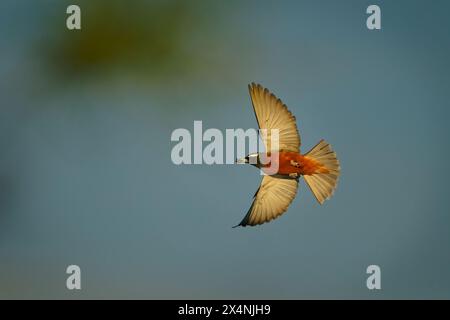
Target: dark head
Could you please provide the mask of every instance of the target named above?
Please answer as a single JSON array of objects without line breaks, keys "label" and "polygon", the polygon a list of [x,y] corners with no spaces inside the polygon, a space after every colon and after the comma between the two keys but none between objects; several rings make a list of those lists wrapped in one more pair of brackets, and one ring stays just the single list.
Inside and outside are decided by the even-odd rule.
[{"label": "dark head", "polygon": [[236,163],[241,164],[249,164],[259,167],[260,163],[260,157],[258,153],[254,153],[247,155],[245,158],[239,159],[236,160]]}]

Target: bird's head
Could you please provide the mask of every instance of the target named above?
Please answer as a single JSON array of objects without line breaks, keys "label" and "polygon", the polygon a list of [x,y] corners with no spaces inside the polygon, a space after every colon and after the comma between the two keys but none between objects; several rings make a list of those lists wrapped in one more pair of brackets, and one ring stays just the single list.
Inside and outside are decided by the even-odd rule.
[{"label": "bird's head", "polygon": [[239,159],[236,160],[236,163],[241,164],[249,164],[253,165],[257,167],[261,164],[260,159],[259,153],[254,153],[247,155],[245,158]]}]

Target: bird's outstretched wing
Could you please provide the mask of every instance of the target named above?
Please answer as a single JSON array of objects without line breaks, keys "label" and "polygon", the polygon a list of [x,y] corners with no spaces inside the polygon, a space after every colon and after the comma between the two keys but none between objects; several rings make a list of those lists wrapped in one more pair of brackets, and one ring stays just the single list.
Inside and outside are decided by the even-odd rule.
[{"label": "bird's outstretched wing", "polygon": [[287,108],[285,104],[268,90],[257,84],[253,83],[248,86],[254,110],[258,123],[260,129],[267,129],[267,135],[262,137],[266,150],[266,152],[273,151],[271,144],[271,129],[279,129],[279,146],[278,150],[290,151],[295,152],[299,152],[301,142],[296,123],[296,119]]},{"label": "bird's outstretched wing", "polygon": [[286,179],[265,175],[262,180],[259,188],[254,197],[253,202],[247,214],[238,226],[248,226],[246,225],[254,226],[268,222],[278,217],[284,213],[295,197],[298,187],[298,181],[295,179]]}]

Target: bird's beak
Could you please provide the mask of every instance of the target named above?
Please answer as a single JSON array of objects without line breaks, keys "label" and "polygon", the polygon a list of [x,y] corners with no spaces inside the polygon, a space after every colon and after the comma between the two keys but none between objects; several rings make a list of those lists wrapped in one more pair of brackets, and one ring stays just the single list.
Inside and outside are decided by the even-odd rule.
[{"label": "bird's beak", "polygon": [[236,163],[239,164],[243,164],[248,163],[246,158],[241,158],[243,159],[236,159]]}]

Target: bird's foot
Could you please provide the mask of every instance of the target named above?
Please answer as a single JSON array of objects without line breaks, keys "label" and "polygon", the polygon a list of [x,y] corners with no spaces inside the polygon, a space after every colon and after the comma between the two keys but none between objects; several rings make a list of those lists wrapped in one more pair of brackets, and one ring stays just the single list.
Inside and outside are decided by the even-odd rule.
[{"label": "bird's foot", "polygon": [[295,179],[299,177],[298,173],[290,173],[289,176],[291,178],[295,178]]},{"label": "bird's foot", "polygon": [[293,160],[290,160],[290,164],[293,166],[298,168],[299,166],[300,168],[300,164],[297,162]]}]

